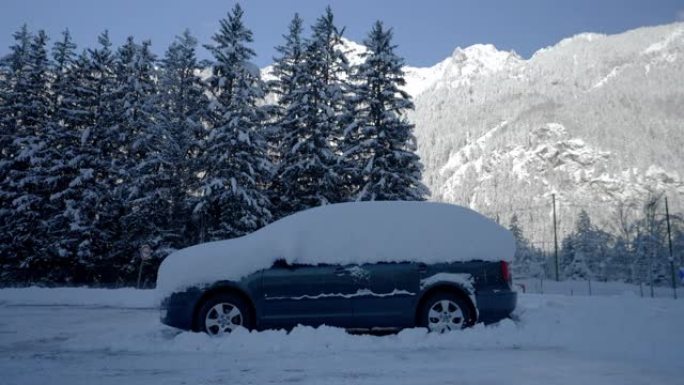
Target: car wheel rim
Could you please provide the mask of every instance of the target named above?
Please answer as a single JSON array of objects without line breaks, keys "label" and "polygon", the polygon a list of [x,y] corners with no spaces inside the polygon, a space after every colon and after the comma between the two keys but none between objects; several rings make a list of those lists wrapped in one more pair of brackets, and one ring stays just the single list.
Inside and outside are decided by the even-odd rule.
[{"label": "car wheel rim", "polygon": [[462,329],[464,324],[464,316],[461,308],[454,301],[448,300],[441,300],[434,303],[430,308],[428,315],[428,327],[431,332],[445,333],[449,331]]},{"label": "car wheel rim", "polygon": [[228,303],[220,303],[213,306],[207,313],[205,320],[205,329],[209,335],[221,335],[232,332],[234,330],[238,327],[243,326],[244,319],[240,310],[234,304]]}]

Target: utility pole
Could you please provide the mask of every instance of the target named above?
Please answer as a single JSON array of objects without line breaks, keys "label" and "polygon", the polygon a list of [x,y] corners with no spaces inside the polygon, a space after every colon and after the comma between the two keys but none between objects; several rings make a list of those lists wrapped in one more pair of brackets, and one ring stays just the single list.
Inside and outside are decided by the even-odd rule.
[{"label": "utility pole", "polygon": [[676,276],[674,262],[672,246],[671,235],[671,227],[670,222],[668,200],[666,195],[665,200],[666,218],[668,234],[669,258],[671,268],[673,295],[675,300],[677,298],[676,283]]},{"label": "utility pole", "polygon": [[559,266],[558,251],[557,232],[556,209],[555,197],[555,193],[552,194],[553,214],[553,219],[554,241],[554,249],[555,271],[555,277],[556,281],[559,281]]}]

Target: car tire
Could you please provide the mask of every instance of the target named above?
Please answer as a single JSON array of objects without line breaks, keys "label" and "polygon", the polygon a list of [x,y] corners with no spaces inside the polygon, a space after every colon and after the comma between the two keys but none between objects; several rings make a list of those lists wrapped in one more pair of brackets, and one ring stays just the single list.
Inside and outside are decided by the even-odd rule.
[{"label": "car tire", "polygon": [[195,321],[196,329],[212,336],[220,336],[228,334],[239,327],[243,327],[249,330],[253,329],[254,322],[249,304],[240,296],[229,293],[220,293],[211,296],[203,302],[197,314],[197,318]]},{"label": "car tire", "polygon": [[463,329],[472,326],[474,322],[474,314],[473,309],[469,302],[462,297],[452,292],[446,291],[440,291],[431,295],[427,299],[423,301],[418,316],[418,326],[427,328],[431,332],[443,333],[450,331]]}]

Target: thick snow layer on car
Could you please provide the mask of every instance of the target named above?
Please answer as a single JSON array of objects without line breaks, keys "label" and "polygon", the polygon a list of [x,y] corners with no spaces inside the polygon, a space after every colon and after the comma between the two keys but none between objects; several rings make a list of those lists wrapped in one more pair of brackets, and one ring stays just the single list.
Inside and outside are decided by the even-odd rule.
[{"label": "thick snow layer on car", "polygon": [[164,260],[159,270],[157,285],[163,295],[192,286],[210,283],[220,280],[237,280],[253,272],[270,267],[275,260],[284,259],[290,263],[313,264],[355,264],[400,261],[418,261],[430,263],[471,260],[511,260],[515,252],[514,240],[510,232],[487,218],[469,209],[451,204],[420,202],[358,202],[329,205],[311,209],[286,217],[244,237],[198,245],[177,251]]}]

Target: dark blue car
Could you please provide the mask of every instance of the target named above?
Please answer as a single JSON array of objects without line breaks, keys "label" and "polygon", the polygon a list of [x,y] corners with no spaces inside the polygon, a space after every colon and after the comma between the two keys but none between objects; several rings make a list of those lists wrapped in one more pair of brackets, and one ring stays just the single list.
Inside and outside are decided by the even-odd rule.
[{"label": "dark blue car", "polygon": [[492,323],[509,316],[516,306],[516,292],[511,289],[511,276],[506,262],[487,262],[479,261],[444,263],[428,265],[410,262],[338,266],[332,265],[290,265],[283,261],[277,261],[272,267],[252,274],[237,282],[221,281],[203,289],[193,288],[170,295],[162,304],[162,323],[182,329],[206,332],[212,336],[227,333],[240,326],[248,329],[291,328],[299,324],[312,326],[325,325],[364,330],[385,330],[421,326],[440,332],[464,328],[479,322]]},{"label": "dark blue car", "polygon": [[206,332],[211,335],[222,335],[240,327],[250,329],[291,328],[297,325],[327,325],[356,330],[391,330],[420,326],[439,332],[465,328],[477,322],[492,323],[509,316],[516,306],[516,292],[512,290],[508,262],[514,252],[514,241],[510,232],[474,211],[454,205],[423,202],[365,202],[330,205],[304,211],[282,219],[244,237],[194,246],[174,253],[163,262],[158,275],[158,289],[163,292],[162,323],[181,329]]}]

